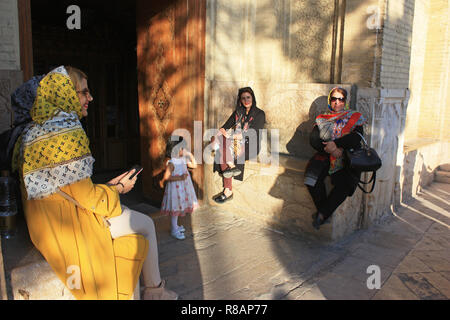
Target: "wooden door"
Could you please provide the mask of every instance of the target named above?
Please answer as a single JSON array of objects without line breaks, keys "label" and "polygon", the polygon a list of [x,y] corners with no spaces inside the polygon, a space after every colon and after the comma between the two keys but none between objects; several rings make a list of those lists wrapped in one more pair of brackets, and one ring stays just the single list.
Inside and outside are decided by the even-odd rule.
[{"label": "wooden door", "polygon": [[[145,169],[141,175],[143,184],[143,191],[147,198],[157,205],[161,203],[163,191],[158,185],[164,171],[164,156],[167,140],[175,129],[187,129],[190,134],[192,147],[194,142],[194,121],[199,121],[203,124],[205,65],[205,40],[206,0],[161,0],[155,1],[137,0],[137,49],[138,71],[138,85],[142,165]],[[199,167],[191,172],[199,200],[203,199],[203,168],[200,164]]]}]

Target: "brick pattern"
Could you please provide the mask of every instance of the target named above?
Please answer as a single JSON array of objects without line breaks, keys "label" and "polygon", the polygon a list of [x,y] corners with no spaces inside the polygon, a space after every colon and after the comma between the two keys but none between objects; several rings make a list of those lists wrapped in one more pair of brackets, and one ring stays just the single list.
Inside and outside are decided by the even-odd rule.
[{"label": "brick pattern", "polygon": [[423,85],[421,95],[421,103],[419,131],[418,133],[419,137],[435,138],[449,141],[450,129],[448,124],[450,123],[450,106],[448,102],[450,86],[449,81],[450,63],[449,40],[450,30],[449,26],[450,14],[450,9],[448,0],[434,0],[430,2],[429,13],[429,20],[425,60],[423,76]]},{"label": "brick pattern", "polygon": [[421,93],[423,84],[423,74],[425,62],[427,35],[429,21],[429,17],[428,13],[429,9],[429,0],[415,0],[413,33],[412,37],[411,54],[410,76],[409,80],[410,98],[408,105],[405,133],[405,139],[411,140],[418,138],[418,131],[420,116]]},{"label": "brick pattern", "polygon": [[380,76],[380,86],[386,88],[408,88],[409,82],[410,56],[414,10],[414,0],[405,0],[401,1],[395,0],[389,0],[386,4],[384,15],[384,19],[382,52]]},{"label": "brick pattern", "polygon": [[0,0],[0,70],[20,70],[19,36],[17,0]]}]

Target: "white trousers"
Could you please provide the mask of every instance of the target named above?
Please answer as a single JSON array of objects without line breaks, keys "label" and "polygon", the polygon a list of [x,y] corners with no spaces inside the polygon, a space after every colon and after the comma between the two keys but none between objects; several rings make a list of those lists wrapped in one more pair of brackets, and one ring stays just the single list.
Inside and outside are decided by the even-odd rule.
[{"label": "white trousers", "polygon": [[157,287],[161,282],[159,267],[157,241],[155,227],[153,220],[148,216],[139,212],[132,210],[127,207],[122,205],[122,215],[108,219],[110,226],[111,237],[114,239],[131,234],[140,234],[148,240],[149,244],[149,248],[146,259],[144,260],[142,272],[145,287]]}]

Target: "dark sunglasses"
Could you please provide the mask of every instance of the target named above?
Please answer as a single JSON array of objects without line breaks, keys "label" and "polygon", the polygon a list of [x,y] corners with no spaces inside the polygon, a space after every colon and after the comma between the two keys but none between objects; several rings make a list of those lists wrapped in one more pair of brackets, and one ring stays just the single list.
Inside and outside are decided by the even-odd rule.
[{"label": "dark sunglasses", "polygon": [[338,101],[344,102],[347,100],[345,98],[331,97],[330,100],[333,101],[340,100]]}]

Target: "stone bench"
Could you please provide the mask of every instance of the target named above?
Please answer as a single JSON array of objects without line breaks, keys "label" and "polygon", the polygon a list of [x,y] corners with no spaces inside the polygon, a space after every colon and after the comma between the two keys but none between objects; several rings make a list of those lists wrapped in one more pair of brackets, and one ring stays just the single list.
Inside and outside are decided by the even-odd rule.
[{"label": "stone bench", "polygon": [[[48,263],[43,259],[23,266],[15,268],[11,271],[11,284],[14,300],[75,300],[75,298],[70,291],[57,276]],[[140,300],[140,286],[139,280],[132,300]]]},{"label": "stone bench", "polygon": [[[312,199],[304,183],[304,172],[308,160],[279,155],[279,166],[248,161],[246,162],[243,182],[233,179],[233,199],[223,204],[218,204],[211,198],[216,194],[222,191],[222,179],[217,172],[213,173],[213,164],[205,164],[205,201],[214,206],[222,206],[226,210],[250,219],[255,219],[263,223],[269,228],[327,242],[333,242],[343,238],[358,229],[361,224],[362,200],[362,192],[358,189],[352,197],[347,199],[335,212],[331,219],[331,223],[322,225],[319,231],[313,228],[311,215],[316,212]],[[327,186],[328,190],[331,185],[327,177]]]}]

